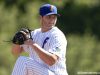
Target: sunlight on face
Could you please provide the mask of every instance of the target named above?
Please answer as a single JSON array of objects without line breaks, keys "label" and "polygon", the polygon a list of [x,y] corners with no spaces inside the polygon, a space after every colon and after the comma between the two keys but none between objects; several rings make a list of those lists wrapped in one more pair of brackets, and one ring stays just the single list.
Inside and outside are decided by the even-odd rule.
[{"label": "sunlight on face", "polygon": [[41,24],[42,22],[41,27],[42,29],[49,30],[54,26],[55,26],[55,25],[57,21],[57,16],[55,15],[49,15],[41,17]]}]

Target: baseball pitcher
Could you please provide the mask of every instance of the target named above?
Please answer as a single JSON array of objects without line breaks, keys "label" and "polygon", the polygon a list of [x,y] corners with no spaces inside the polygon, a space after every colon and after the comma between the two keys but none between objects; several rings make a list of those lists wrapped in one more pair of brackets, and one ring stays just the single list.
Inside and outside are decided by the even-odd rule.
[{"label": "baseball pitcher", "polygon": [[[57,17],[60,15],[57,13],[57,9],[56,6],[49,4],[45,4],[41,6],[39,10],[40,15],[40,19],[41,27],[32,31],[31,31],[27,29],[23,29],[17,32],[14,37],[12,41],[13,43],[12,49],[12,53],[15,55],[19,55],[19,56],[16,62],[12,72],[12,75],[68,75],[66,67],[66,57],[65,59],[66,51],[67,41],[64,34],[63,33],[59,28],[55,26],[57,21]],[[20,56],[20,54],[24,51],[29,53],[29,57],[24,56]]]}]

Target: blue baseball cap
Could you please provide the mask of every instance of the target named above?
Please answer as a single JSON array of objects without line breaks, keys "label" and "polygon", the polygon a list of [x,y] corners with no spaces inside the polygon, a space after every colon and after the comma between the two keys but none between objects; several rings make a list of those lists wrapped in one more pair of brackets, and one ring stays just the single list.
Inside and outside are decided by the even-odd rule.
[{"label": "blue baseball cap", "polygon": [[54,14],[58,16],[60,15],[57,13],[57,9],[56,6],[49,4],[44,4],[44,5],[40,7],[39,13],[41,16],[45,16]]}]

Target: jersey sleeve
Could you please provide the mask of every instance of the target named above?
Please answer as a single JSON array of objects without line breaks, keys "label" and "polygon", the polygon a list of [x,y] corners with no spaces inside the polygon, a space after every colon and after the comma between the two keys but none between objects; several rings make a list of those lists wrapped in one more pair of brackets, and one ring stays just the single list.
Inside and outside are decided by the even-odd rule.
[{"label": "jersey sleeve", "polygon": [[52,37],[51,36],[50,43],[50,47],[49,52],[55,54],[59,57],[61,57],[59,58],[65,57],[66,51],[67,41],[64,35],[56,35]]}]

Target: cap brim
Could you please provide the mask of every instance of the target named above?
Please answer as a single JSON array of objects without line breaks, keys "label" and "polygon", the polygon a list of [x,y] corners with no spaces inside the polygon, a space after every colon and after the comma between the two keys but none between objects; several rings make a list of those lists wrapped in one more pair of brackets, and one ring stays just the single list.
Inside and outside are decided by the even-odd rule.
[{"label": "cap brim", "polygon": [[60,14],[50,13],[46,14],[45,16],[51,15],[55,15],[60,16]]}]

